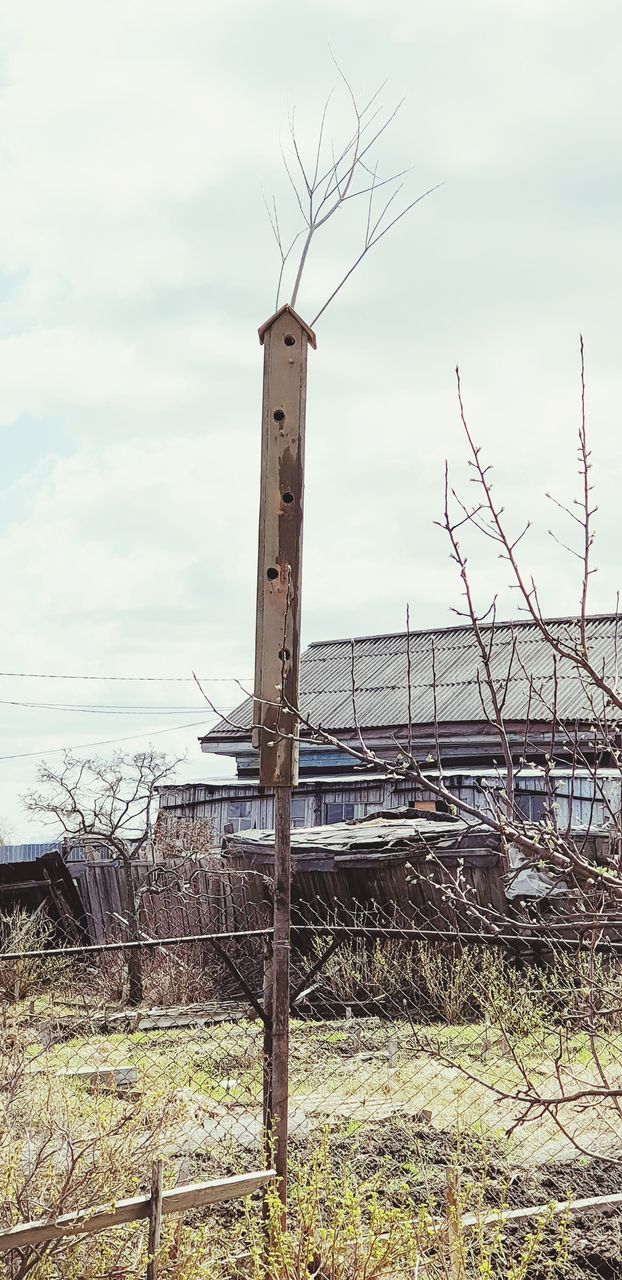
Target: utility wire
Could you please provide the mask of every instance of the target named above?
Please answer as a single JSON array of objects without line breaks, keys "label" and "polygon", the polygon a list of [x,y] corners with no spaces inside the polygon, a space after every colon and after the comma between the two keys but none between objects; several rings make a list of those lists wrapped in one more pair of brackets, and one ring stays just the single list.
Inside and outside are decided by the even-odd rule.
[{"label": "utility wire", "polygon": [[[183,715],[192,714],[201,710],[201,706],[181,707],[145,707],[138,705],[106,704],[102,705],[90,704],[50,703],[0,699],[0,705],[23,708],[51,710],[65,712],[73,711],[84,714],[99,713],[109,715]],[[223,715],[230,713],[231,708],[221,709],[214,707],[206,707],[206,715],[218,714]]]},{"label": "utility wire", "polygon": [[[12,671],[0,671],[0,678],[48,679],[118,682],[180,683],[195,683],[195,676],[182,677],[133,676],[51,673]],[[250,677],[240,677],[236,676],[224,677],[206,677],[200,676],[201,681],[205,683],[250,683]]]},{"label": "utility wire", "polygon": [[0,762],[26,758],[41,758],[50,754],[62,753],[68,751],[80,751],[90,748],[109,745],[115,745],[119,743],[188,729],[205,724],[205,719],[199,721],[153,730],[146,730],[142,733],[135,734],[122,737],[85,743],[77,744],[71,747],[64,746],[54,747],[38,751],[17,753],[9,755],[0,756]]}]

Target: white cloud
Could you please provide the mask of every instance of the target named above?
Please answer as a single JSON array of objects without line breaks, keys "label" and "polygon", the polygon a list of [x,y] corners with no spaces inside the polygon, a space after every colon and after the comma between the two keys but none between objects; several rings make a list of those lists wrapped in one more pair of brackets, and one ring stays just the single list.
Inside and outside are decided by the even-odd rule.
[{"label": "white cloud", "polygon": [[[600,504],[594,607],[611,608],[617,584],[619,456],[612,448],[622,394],[617,334],[621,268],[617,245],[621,186],[615,162],[620,95],[616,48],[621,15],[609,0],[598,15],[580,3],[449,0],[422,10],[403,0],[376,5],[339,0],[286,6],[279,0],[109,0],[21,1],[0,13],[0,285],[0,460],[32,418],[63,431],[63,457],[47,442],[47,460],[17,480],[0,511],[13,514],[0,530],[4,669],[178,675],[199,667],[205,675],[248,675],[252,664],[261,358],[255,330],[271,311],[277,263],[261,203],[261,183],[292,210],[278,148],[294,103],[304,138],[334,77],[329,41],[361,93],[389,75],[389,92],[407,99],[386,142],[387,164],[413,163],[412,194],[442,180],[446,184],[372,254],[322,321],[310,367],[304,599],[305,637],[400,628],[408,599],[415,623],[445,623],[460,594],[436,520],[442,501],[443,458],[466,480],[452,369],[459,361],[472,428],[496,467],[496,482],[517,523],[532,515],[536,524],[524,551],[552,612],[571,610],[577,594],[570,563],[546,536],[552,516],[544,492],[569,493],[577,477],[572,444],[578,413],[577,332],[586,331],[590,420]],[[127,734],[159,721],[4,707],[0,716],[0,755]],[[300,307],[322,301],[353,253],[349,223],[339,222],[318,242]],[[0,814],[25,831],[17,798],[35,767],[27,762],[0,765]],[[191,709],[188,688],[115,685],[115,701]],[[0,698],[52,702],[54,685],[0,680]],[[497,560],[473,547],[482,596],[503,584]],[[67,685],[57,699],[113,701],[108,687]],[[336,128],[350,127],[346,94],[335,99]],[[194,748],[195,729],[157,739]],[[193,768],[213,769],[195,753]]]},{"label": "white cloud", "polygon": [[89,428],[88,413],[107,420],[107,431],[138,429],[143,422],[150,430],[165,417],[168,431],[171,414],[182,418],[187,412],[205,411],[206,374],[212,369],[216,377],[227,371],[230,376],[256,368],[257,350],[250,341],[240,341],[241,335],[227,319],[215,319],[188,323],[177,333],[116,336],[111,329],[41,328],[0,339],[0,362],[5,371],[0,399],[0,422],[10,422],[25,413],[40,416],[63,413],[77,430]]}]

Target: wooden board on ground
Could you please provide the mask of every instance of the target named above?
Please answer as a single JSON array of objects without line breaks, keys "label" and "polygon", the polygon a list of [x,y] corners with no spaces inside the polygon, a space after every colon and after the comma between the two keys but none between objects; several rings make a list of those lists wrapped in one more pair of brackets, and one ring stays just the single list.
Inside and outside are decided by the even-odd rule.
[{"label": "wooden board on ground", "polygon": [[146,1009],[129,1009],[113,1014],[106,1015],[105,1024],[109,1030],[127,1029],[133,1031],[154,1030],[213,1024],[232,1021],[238,1021],[257,1016],[248,1003],[244,1002],[223,1000],[202,1004]]},{"label": "wooden board on ground", "polygon": [[138,1071],[136,1066],[128,1065],[113,1067],[99,1065],[101,1066],[69,1068],[62,1069],[58,1074],[63,1077],[72,1078],[88,1086],[89,1090],[93,1092],[122,1092],[128,1090],[137,1085],[138,1081]]}]

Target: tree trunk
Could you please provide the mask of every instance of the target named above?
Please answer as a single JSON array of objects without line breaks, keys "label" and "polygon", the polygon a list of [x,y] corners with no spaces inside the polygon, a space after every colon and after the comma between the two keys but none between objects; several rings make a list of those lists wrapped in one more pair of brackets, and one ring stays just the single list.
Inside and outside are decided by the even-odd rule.
[{"label": "tree trunk", "polygon": [[[130,1006],[139,1006],[143,1000],[142,954],[140,948],[131,948],[126,951],[126,957],[128,980],[128,1002]],[[122,862],[124,873],[127,923],[128,927],[129,941],[136,942],[140,940],[140,933],[138,913],[133,881],[131,863],[129,859],[123,857]]]}]

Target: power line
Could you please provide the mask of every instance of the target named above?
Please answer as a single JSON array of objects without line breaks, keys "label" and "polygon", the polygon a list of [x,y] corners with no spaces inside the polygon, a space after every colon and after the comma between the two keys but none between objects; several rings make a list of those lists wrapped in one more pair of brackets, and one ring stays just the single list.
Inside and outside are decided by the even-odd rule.
[{"label": "power line", "polygon": [[[195,676],[180,677],[97,675],[90,674],[25,672],[21,671],[0,671],[0,678],[13,678],[61,680],[120,682],[177,683],[195,683]],[[243,684],[251,682],[251,678],[234,676],[223,677],[199,676],[201,683],[230,683]]]},{"label": "power line", "polygon": [[26,758],[43,757],[50,754],[63,753],[67,751],[79,751],[95,747],[110,745],[115,745],[119,743],[188,729],[204,724],[204,718],[202,720],[181,725],[167,727],[155,730],[147,730],[141,733],[110,739],[78,744],[71,747],[64,746],[54,747],[38,751],[18,753],[0,756],[0,762]]},{"label": "power line", "polygon": [[[202,710],[201,706],[181,707],[146,707],[139,704],[130,705],[126,704],[88,704],[50,703],[0,699],[0,705],[23,708],[51,710],[63,712],[73,711],[84,714],[129,715],[143,714],[148,715],[186,715]],[[205,715],[224,715],[229,713],[230,708],[220,709],[213,707],[206,707]]]}]

